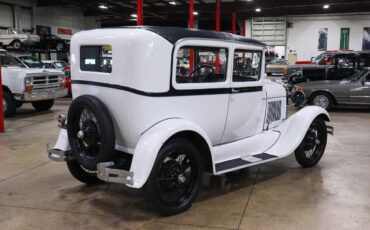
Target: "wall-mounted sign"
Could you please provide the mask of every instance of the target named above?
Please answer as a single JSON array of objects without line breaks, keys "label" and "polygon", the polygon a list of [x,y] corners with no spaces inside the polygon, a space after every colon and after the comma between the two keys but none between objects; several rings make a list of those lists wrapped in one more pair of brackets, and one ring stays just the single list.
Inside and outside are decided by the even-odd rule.
[{"label": "wall-mounted sign", "polygon": [[320,30],[319,28],[319,33],[318,46],[318,50],[321,51],[326,51],[327,49],[327,44],[328,32],[328,28],[321,28]]},{"label": "wall-mounted sign", "polygon": [[67,28],[57,28],[57,33],[59,34],[68,35],[72,35],[72,30]]},{"label": "wall-mounted sign", "polygon": [[363,45],[362,49],[365,50],[370,50],[370,27],[365,27],[363,33]]},{"label": "wall-mounted sign", "polygon": [[51,33],[51,27],[47,26],[40,25],[36,25],[36,34],[39,35],[50,35]]}]

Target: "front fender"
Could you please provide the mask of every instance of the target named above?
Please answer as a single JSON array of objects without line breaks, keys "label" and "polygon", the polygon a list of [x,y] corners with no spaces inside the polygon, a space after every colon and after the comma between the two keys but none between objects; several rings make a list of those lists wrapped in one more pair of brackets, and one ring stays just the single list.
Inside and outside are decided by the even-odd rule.
[{"label": "front fender", "polygon": [[277,156],[282,157],[286,156],[295,151],[302,141],[306,133],[314,119],[319,116],[324,116],[325,120],[329,121],[330,117],[327,111],[320,107],[316,106],[307,106],[302,109],[291,116],[284,122],[273,130],[280,132],[280,137],[276,144],[268,150],[267,149],[266,153]]},{"label": "front fender", "polygon": [[150,174],[158,153],[165,142],[174,135],[180,132],[185,131],[192,131],[197,133],[202,136],[207,143],[210,151],[212,151],[210,139],[202,129],[197,125],[189,121],[184,120],[179,118],[171,118],[173,119],[168,119],[161,122],[152,127],[144,133],[141,136],[136,146],[134,151],[133,158],[130,170],[133,174],[133,179],[134,183],[131,187],[141,188],[146,182]]}]

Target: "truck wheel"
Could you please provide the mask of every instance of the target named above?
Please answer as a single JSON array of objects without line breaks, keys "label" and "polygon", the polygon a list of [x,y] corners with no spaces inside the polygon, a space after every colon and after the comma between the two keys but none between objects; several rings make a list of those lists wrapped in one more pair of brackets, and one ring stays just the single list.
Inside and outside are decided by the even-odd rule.
[{"label": "truck wheel", "polygon": [[16,101],[11,94],[7,91],[3,91],[3,98],[2,98],[4,117],[8,118],[9,117],[13,116],[16,112],[17,107],[17,103]]},{"label": "truck wheel", "polygon": [[70,161],[66,161],[66,162],[68,169],[73,176],[78,180],[83,183],[90,185],[99,184],[103,183],[103,181],[99,180],[96,175],[96,171],[91,171],[84,168],[76,161],[78,160],[68,160]]},{"label": "truck wheel", "polygon": [[295,157],[298,163],[304,168],[312,167],[318,163],[324,153],[326,147],[327,141],[327,128],[324,120],[320,118],[316,118],[311,124],[302,142],[295,151]]},{"label": "truck wheel", "polygon": [[32,106],[38,111],[46,111],[50,109],[53,105],[54,104],[54,100],[44,100],[42,101],[38,101],[32,102]]},{"label": "truck wheel", "polygon": [[17,40],[13,41],[12,45],[14,49],[19,50],[22,46],[22,44],[20,40]]},{"label": "truck wheel", "polygon": [[201,185],[203,172],[202,158],[198,149],[191,141],[181,138],[177,138],[169,141],[163,146],[158,155],[148,180],[145,187],[145,197],[154,210],[156,210],[159,214],[164,216],[173,215],[184,211],[191,207],[192,203],[195,199]]},{"label": "truck wheel", "polygon": [[114,127],[107,108],[100,100],[93,96],[83,95],[73,100],[70,106],[68,113],[67,124],[68,137],[72,152],[79,164],[89,170],[95,171],[98,163],[103,162],[111,161],[115,152],[115,138]]},{"label": "truck wheel", "polygon": [[332,104],[333,104],[332,98],[330,94],[325,92],[319,92],[317,93],[316,93],[311,97],[309,102],[311,105],[315,105],[323,108],[327,110],[328,111],[332,108]]}]

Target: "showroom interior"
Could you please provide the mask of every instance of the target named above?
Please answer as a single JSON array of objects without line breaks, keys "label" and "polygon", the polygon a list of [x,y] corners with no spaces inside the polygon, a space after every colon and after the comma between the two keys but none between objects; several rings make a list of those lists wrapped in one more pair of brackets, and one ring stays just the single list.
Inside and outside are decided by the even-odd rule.
[{"label": "showroom interior", "polygon": [[4,102],[0,105],[0,229],[272,229],[370,229],[370,0],[281,0],[52,0],[0,0],[0,93]]}]

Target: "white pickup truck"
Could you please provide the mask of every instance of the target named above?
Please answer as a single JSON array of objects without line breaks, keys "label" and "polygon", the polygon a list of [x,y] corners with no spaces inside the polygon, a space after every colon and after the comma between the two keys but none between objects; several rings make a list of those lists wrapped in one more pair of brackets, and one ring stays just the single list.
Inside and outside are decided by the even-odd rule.
[{"label": "white pickup truck", "polygon": [[57,70],[50,70],[26,68],[20,64],[13,58],[8,55],[5,50],[0,49],[1,72],[2,76],[3,102],[4,117],[10,117],[16,113],[16,109],[20,107],[24,103],[30,102],[36,110],[41,111],[48,110],[54,105],[54,99],[66,96],[68,92],[65,86],[64,72]]}]

